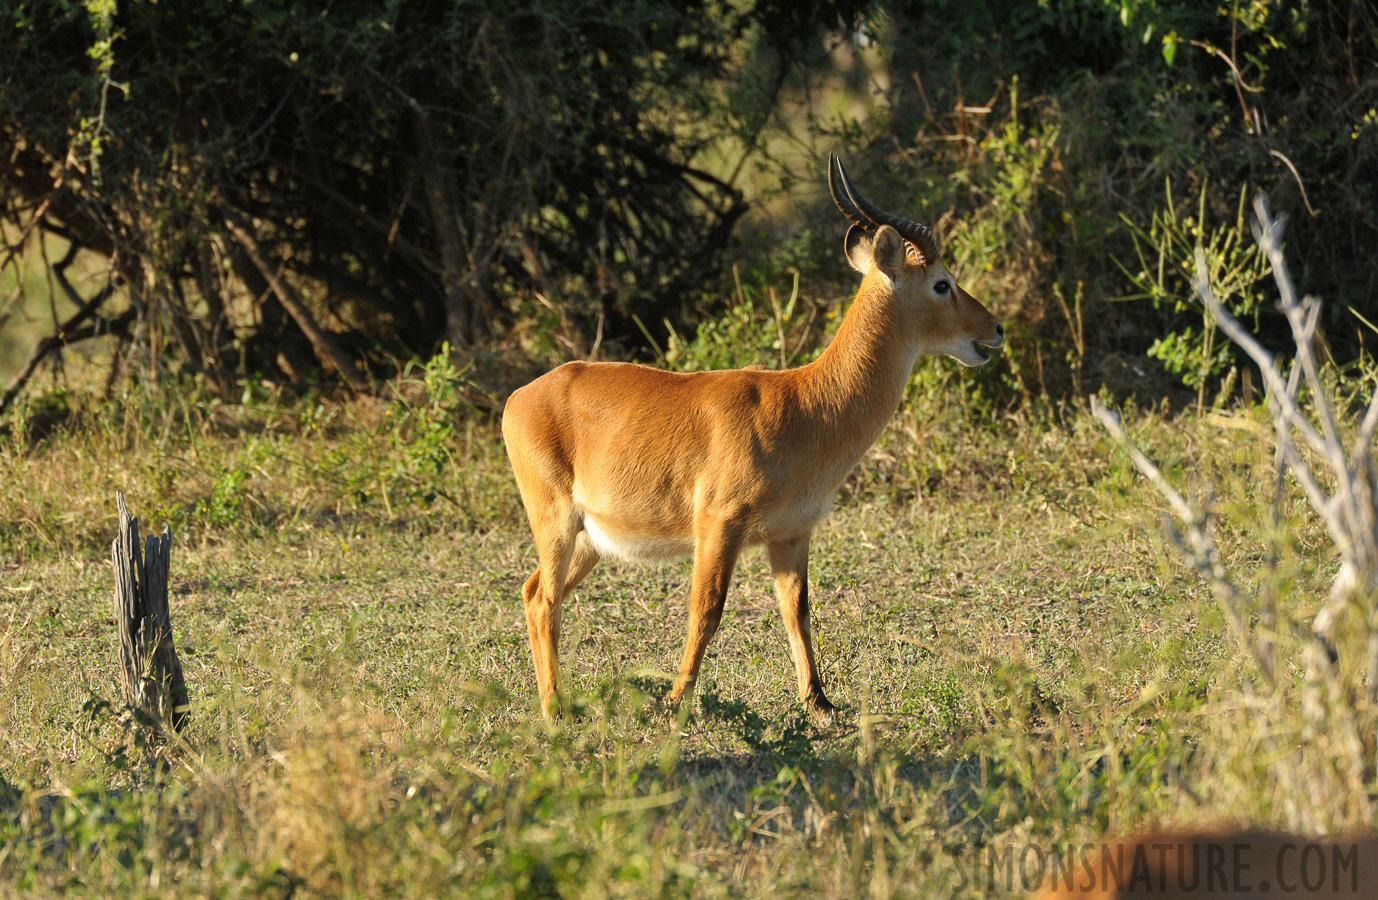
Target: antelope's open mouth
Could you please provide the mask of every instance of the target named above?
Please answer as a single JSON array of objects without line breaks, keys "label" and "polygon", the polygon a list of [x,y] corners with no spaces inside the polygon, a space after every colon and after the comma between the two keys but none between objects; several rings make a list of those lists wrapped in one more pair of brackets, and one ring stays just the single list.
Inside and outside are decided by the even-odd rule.
[{"label": "antelope's open mouth", "polygon": [[991,350],[997,349],[1003,345],[1004,341],[1004,334],[1000,330],[994,339],[973,339],[972,343],[974,352],[983,364],[991,358]]}]

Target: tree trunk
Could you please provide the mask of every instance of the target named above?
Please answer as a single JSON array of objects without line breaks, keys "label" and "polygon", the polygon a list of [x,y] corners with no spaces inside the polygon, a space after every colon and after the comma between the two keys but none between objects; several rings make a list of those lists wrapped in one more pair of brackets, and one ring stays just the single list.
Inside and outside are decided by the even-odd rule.
[{"label": "tree trunk", "polygon": [[370,386],[348,356],[343,353],[333,335],[320,327],[302,299],[291,285],[283,279],[281,270],[275,272],[259,249],[257,242],[247,229],[226,216],[224,225],[239,244],[245,255],[268,281],[270,289],[310,342],[318,358],[332,367],[341,375],[356,394],[367,394]]},{"label": "tree trunk", "polygon": [[425,203],[441,253],[441,276],[447,335],[452,348],[467,350],[472,346],[475,336],[475,306],[470,262],[452,198],[453,194],[435,152],[429,124],[421,113],[417,113],[415,119]]}]

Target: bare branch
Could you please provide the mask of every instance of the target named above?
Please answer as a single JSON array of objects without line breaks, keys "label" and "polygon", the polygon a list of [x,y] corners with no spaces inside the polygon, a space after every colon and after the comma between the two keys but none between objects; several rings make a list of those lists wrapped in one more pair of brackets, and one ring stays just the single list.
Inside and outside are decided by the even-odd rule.
[{"label": "bare branch", "polygon": [[1270,396],[1275,397],[1288,423],[1297,429],[1319,455],[1327,456],[1329,449],[1322,437],[1300,412],[1293,397],[1289,395],[1275,366],[1274,357],[1256,341],[1252,335],[1229,313],[1220,305],[1210,288],[1205,266],[1204,253],[1198,248],[1197,259],[1197,277],[1195,284],[1199,297],[1211,312],[1218,326],[1255,361],[1259,368]]},{"label": "bare branch", "polygon": [[1285,220],[1282,216],[1274,219],[1269,212],[1265,196],[1260,193],[1254,200],[1256,222],[1252,232],[1268,258],[1279,289],[1281,305],[1292,329],[1297,355],[1314,397],[1314,405],[1325,429],[1326,447],[1324,452],[1337,472],[1345,469],[1345,458],[1331,407],[1325,395],[1314,350],[1314,338],[1320,311],[1320,300],[1309,295],[1299,302],[1289,274],[1281,240]]},{"label": "bare branch", "polygon": [[1123,427],[1119,414],[1109,409],[1095,396],[1091,400],[1092,411],[1105,427],[1124,447],[1137,467],[1153,484],[1167,500],[1178,518],[1189,524],[1196,522],[1198,515],[1162,474],[1159,468],[1143,454],[1129,438]]},{"label": "bare branch", "polygon": [[[1249,633],[1241,609],[1244,594],[1230,578],[1219,558],[1212,539],[1205,527],[1207,516],[1193,509],[1163,475],[1161,471],[1133,442],[1124,429],[1119,415],[1106,407],[1094,396],[1090,401],[1093,413],[1130,456],[1135,465],[1168,502],[1174,513],[1185,525],[1185,533],[1174,525],[1170,519],[1165,519],[1164,527],[1170,541],[1178,548],[1188,563],[1198,570],[1210,584],[1220,606],[1242,647],[1250,648]],[[1269,640],[1251,648],[1270,684],[1275,680]]]},{"label": "bare branch", "polygon": [[356,393],[368,393],[368,382],[339,347],[331,334],[320,327],[302,299],[291,285],[281,278],[281,269],[276,273],[261,252],[257,242],[245,227],[227,216],[224,221],[226,227],[240,245],[246,256],[268,281],[270,288],[310,341],[321,360],[333,366]]},{"label": "bare branch", "polygon": [[1357,462],[1365,459],[1368,455],[1375,432],[1378,428],[1378,389],[1375,389],[1362,422],[1352,454],[1352,458]]},{"label": "bare branch", "polygon": [[40,340],[34,347],[20,368],[11,378],[0,397],[0,414],[7,409],[47,356],[55,350],[105,334],[125,336],[136,317],[136,310],[130,309],[113,319],[109,320],[98,317],[94,323],[75,329],[70,328],[71,320],[56,334]]},{"label": "bare branch", "polygon": [[[83,323],[94,316],[113,294],[116,287],[116,279],[112,276],[97,294],[89,299],[81,297],[66,277],[66,270],[74,260],[80,244],[72,240],[64,257],[51,266],[52,274],[70,301],[78,307],[78,311],[57,327],[54,334],[42,339],[33,347],[25,361],[11,378],[0,395],[0,414],[4,413],[41,364],[55,350],[93,337],[102,332],[99,328],[80,329]],[[111,323],[105,330],[111,332],[117,325]],[[123,321],[116,320],[120,328],[127,327]]]}]

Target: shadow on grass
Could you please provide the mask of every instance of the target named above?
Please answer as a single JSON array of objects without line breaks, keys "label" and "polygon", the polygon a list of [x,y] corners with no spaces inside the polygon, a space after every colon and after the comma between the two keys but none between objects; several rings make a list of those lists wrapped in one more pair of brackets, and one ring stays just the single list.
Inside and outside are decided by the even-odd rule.
[{"label": "shadow on grass", "polygon": [[817,739],[824,735],[813,726],[805,710],[800,708],[785,712],[781,718],[769,719],[759,713],[748,702],[723,697],[715,687],[709,686],[699,692],[698,701],[700,714],[705,722],[727,730],[748,748],[749,755],[774,763],[786,764],[802,768],[817,768],[821,761]]}]

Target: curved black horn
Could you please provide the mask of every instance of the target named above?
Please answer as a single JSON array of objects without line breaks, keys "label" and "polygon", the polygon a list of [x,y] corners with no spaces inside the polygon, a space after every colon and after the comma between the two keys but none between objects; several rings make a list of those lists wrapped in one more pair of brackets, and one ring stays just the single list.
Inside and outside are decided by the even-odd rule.
[{"label": "curved black horn", "polygon": [[828,186],[833,200],[845,217],[855,224],[860,226],[869,233],[874,233],[878,224],[866,216],[843,190],[841,180],[846,178],[840,159],[835,154],[830,152],[829,157]]},{"label": "curved black horn", "polygon": [[[855,187],[838,158],[836,165],[843,189],[852,208],[870,221],[868,231],[881,224],[887,224],[895,228],[901,236],[913,244],[926,261],[931,261],[937,258],[939,249],[936,238],[928,227],[916,222],[884,211],[868,201]],[[834,188],[834,198],[840,208],[842,205]],[[848,219],[853,217],[843,208],[844,214],[848,214]]]}]

